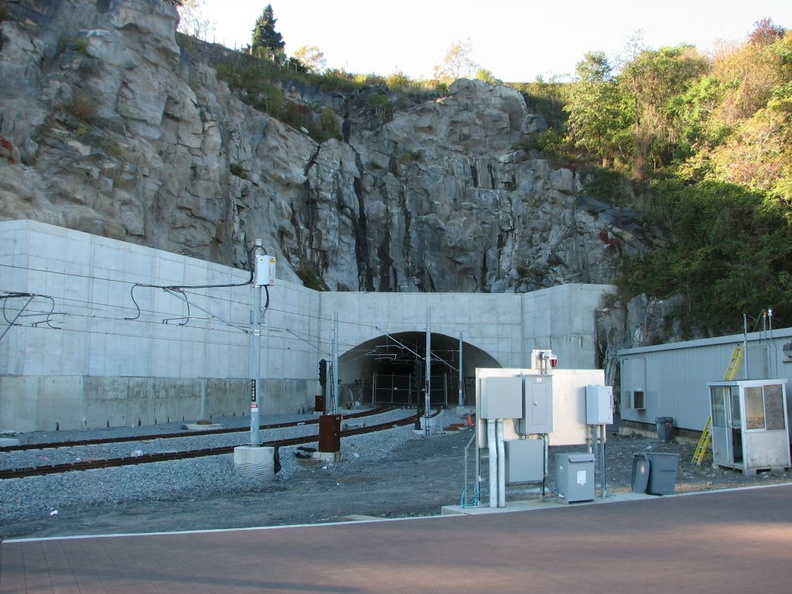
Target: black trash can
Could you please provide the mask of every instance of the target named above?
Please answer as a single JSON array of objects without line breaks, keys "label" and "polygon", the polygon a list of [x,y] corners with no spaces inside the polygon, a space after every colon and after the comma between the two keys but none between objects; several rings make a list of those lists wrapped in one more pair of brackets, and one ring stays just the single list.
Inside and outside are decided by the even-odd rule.
[{"label": "black trash can", "polygon": [[645,455],[649,464],[649,478],[646,492],[655,495],[662,495],[673,494],[675,490],[675,482],[678,464],[679,455],[675,453],[652,453],[646,452]]},{"label": "black trash can", "polygon": [[649,461],[643,452],[634,455],[632,470],[632,491],[638,493],[646,493],[648,486],[650,471],[651,470]]},{"label": "black trash can", "polygon": [[671,440],[673,428],[673,417],[659,417],[655,419],[657,430],[658,441],[667,442]]}]

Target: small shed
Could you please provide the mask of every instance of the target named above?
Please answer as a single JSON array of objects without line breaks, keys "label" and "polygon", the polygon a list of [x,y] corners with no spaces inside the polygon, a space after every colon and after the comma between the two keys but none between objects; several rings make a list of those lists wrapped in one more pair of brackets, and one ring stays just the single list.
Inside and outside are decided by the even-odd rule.
[{"label": "small shed", "polygon": [[789,434],[785,388],[787,379],[777,379],[708,382],[712,429],[713,465],[735,468],[745,473],[774,469],[785,469],[791,467]]}]

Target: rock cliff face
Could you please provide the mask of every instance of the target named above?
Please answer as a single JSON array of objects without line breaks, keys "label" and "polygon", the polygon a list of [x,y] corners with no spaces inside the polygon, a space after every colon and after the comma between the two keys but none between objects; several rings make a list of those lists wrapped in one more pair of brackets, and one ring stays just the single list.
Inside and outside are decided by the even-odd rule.
[{"label": "rock cliff face", "polygon": [[614,208],[582,195],[579,177],[570,169],[557,169],[522,148],[531,134],[546,128],[543,119],[529,113],[522,95],[512,88],[462,79],[452,85],[448,96],[390,103],[392,118],[377,117],[360,98],[373,90],[327,94],[295,84],[283,88],[291,100],[308,106],[325,105],[335,113],[344,138],[317,143],[304,130],[294,129],[243,103],[196,53],[180,48],[176,41],[177,11],[160,0],[18,0],[7,3],[11,17],[0,24],[0,217],[28,218],[236,266],[245,266],[246,243],[257,237],[278,260],[279,276],[296,281],[301,277],[330,290],[506,292],[531,290],[568,282],[609,283],[613,264],[625,254],[646,249],[654,240],[635,211]]}]

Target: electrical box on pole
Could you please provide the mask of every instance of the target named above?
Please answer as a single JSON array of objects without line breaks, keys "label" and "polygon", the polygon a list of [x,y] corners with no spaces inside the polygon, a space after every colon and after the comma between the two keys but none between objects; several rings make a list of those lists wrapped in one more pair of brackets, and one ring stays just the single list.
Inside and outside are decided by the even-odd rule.
[{"label": "electrical box on pole", "polygon": [[254,284],[258,286],[272,286],[275,284],[276,272],[276,258],[273,256],[257,254],[255,257],[255,263]]},{"label": "electrical box on pole", "polygon": [[613,411],[614,405],[613,390],[611,386],[597,385],[589,385],[585,387],[586,405],[586,423],[590,425],[613,424]]}]

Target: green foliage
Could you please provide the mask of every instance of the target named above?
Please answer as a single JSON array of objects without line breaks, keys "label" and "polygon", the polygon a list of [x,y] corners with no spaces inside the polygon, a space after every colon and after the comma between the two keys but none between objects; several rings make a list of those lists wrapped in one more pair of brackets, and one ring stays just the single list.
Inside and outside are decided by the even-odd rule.
[{"label": "green foliage", "polygon": [[564,111],[564,93],[565,85],[556,81],[545,81],[540,78],[531,83],[513,85],[523,93],[527,107],[530,112],[544,117],[550,127],[560,129],[564,127],[566,123],[567,115]]},{"label": "green foliage", "polygon": [[73,88],[70,99],[63,104],[63,110],[81,122],[86,123],[90,123],[94,121],[97,115],[98,107],[98,103],[91,93],[81,88]]},{"label": "green foliage", "polygon": [[787,207],[763,195],[736,185],[710,181],[685,186],[674,180],[656,184],[656,197],[668,214],[674,241],[667,250],[659,250],[642,258],[627,259],[620,278],[621,288],[630,294],[645,293],[662,298],[681,293],[685,298],[685,308],[678,313],[688,326],[706,330],[733,331],[739,329],[743,313],[757,311],[771,304],[781,319],[792,320],[792,293],[789,289],[792,267],[792,228]]},{"label": "green foliage", "polygon": [[611,169],[606,169],[594,167],[590,168],[585,168],[580,171],[580,176],[583,183],[583,192],[587,195],[607,203],[622,206],[629,204],[630,199],[632,195],[630,180],[623,174]]},{"label": "green foliage", "polygon": [[373,110],[376,116],[383,121],[387,122],[391,120],[393,115],[393,107],[389,96],[385,91],[380,91],[369,94],[366,99],[366,105]]},{"label": "green foliage", "polygon": [[311,289],[319,291],[326,291],[328,288],[317,271],[314,268],[304,265],[295,271],[305,287]]},{"label": "green foliage", "polygon": [[410,150],[406,150],[399,156],[398,161],[400,165],[407,166],[418,162],[422,159],[422,154],[418,151]]},{"label": "green foliage", "polygon": [[697,53],[692,46],[681,45],[677,47],[643,51],[624,68],[618,79],[620,87],[632,105],[633,113],[633,168],[635,176],[643,180],[655,171],[674,162],[682,126],[677,113],[673,108],[675,99],[684,93],[710,70],[709,62]]},{"label": "green foliage", "polygon": [[306,126],[309,131],[309,135],[315,140],[320,143],[332,138],[341,139],[341,132],[338,118],[334,111],[328,107],[324,107],[319,111],[318,116],[313,116]]},{"label": "green foliage", "polygon": [[89,43],[87,39],[83,37],[61,37],[58,42],[57,49],[57,53],[61,54],[67,51],[71,51],[85,56],[89,55],[88,51]]},{"label": "green foliage", "polygon": [[503,82],[496,78],[493,73],[489,70],[484,68],[479,68],[476,72],[475,79],[482,80],[491,84],[500,84]]},{"label": "green foliage", "polygon": [[388,76],[385,82],[389,89],[396,91],[404,91],[408,89],[412,86],[412,82],[407,75],[401,72],[397,72]]},{"label": "green foliage", "polygon": [[241,165],[237,163],[230,163],[230,171],[233,175],[242,179],[248,179],[249,172]]},{"label": "green foliage", "polygon": [[239,92],[242,100],[252,106],[276,117],[280,112],[285,100],[282,92],[274,83],[280,78],[281,70],[277,65],[268,60],[229,60],[216,66],[218,78],[226,81],[231,89]]},{"label": "green foliage", "polygon": [[578,81],[568,86],[563,94],[567,104],[563,108],[569,115],[566,125],[568,137],[573,146],[583,149],[589,154],[598,157],[603,167],[627,161],[633,152],[630,130],[635,118],[633,103],[625,94],[622,88],[612,76],[612,69],[604,54],[598,52],[590,53],[576,66]]},{"label": "green foliage", "polygon": [[554,165],[558,167],[568,166],[574,159],[573,149],[566,136],[558,128],[549,128],[549,129],[527,135],[519,148],[528,151],[538,151],[545,157],[551,160]]},{"label": "green foliage", "polygon": [[[318,142],[323,142],[331,138],[341,138],[340,125],[336,114],[328,107],[321,107],[316,111],[310,107],[287,99],[279,83],[281,79],[304,77],[308,82],[321,81],[337,81],[330,75],[316,75],[295,73],[268,60],[243,59],[227,61],[217,66],[218,77],[226,81],[231,89],[238,92],[241,99],[248,104],[297,129],[305,129],[312,138]],[[329,86],[340,86],[334,83]]]},{"label": "green foliage", "polygon": [[319,89],[324,92],[353,92],[359,90],[363,85],[356,81],[354,76],[342,70],[330,69],[321,76],[317,77],[309,77],[309,80]]}]

